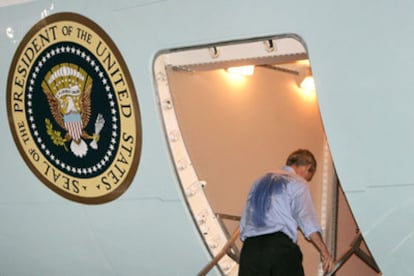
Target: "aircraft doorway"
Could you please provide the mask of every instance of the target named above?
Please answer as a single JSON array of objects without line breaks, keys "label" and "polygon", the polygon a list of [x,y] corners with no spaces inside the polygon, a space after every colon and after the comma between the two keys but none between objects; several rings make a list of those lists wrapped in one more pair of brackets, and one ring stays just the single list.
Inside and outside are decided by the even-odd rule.
[{"label": "aircraft doorway", "polygon": [[[157,56],[154,67],[162,114],[167,138],[180,183],[195,223],[212,257],[216,256],[238,228],[238,220],[244,206],[248,192],[254,180],[266,172],[273,171],[283,166],[289,153],[299,148],[309,148],[317,157],[318,169],[310,185],[313,199],[324,233],[324,238],[331,252],[338,258],[343,257],[346,262],[338,263],[338,276],[354,273],[361,275],[378,275],[378,268],[363,240],[359,240],[357,248],[346,256],[353,239],[359,237],[356,232],[358,228],[338,181],[322,124],[315,90],[301,88],[300,83],[312,72],[305,47],[300,38],[292,35],[209,45],[188,49],[166,51]],[[304,255],[303,263],[306,275],[322,275],[319,265],[319,253],[299,234],[299,243]],[[237,275],[238,254],[242,243],[237,239],[228,253],[218,260],[217,266],[222,274]],[[230,73],[228,68],[250,65],[250,72],[246,75]]]}]

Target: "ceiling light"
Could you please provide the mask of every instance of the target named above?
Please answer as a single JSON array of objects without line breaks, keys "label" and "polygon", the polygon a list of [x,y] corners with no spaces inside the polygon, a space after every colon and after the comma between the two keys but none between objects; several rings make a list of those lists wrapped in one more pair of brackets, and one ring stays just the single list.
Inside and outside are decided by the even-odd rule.
[{"label": "ceiling light", "polygon": [[227,72],[231,74],[233,74],[247,76],[253,75],[254,71],[254,65],[250,65],[246,66],[232,67],[227,68]]},{"label": "ceiling light", "polygon": [[300,84],[300,86],[302,89],[311,90],[315,90],[315,84],[314,79],[313,77],[308,75],[309,76],[306,76]]}]

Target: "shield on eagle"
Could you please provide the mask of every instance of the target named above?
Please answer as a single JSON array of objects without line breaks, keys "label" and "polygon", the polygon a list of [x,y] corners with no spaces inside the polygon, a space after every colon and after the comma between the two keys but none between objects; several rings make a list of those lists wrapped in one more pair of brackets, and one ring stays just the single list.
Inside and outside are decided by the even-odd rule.
[{"label": "shield on eagle", "polygon": [[103,127],[104,123],[103,115],[99,114],[95,123],[95,133],[91,136],[83,129],[88,125],[91,114],[91,102],[92,78],[81,68],[77,65],[69,63],[63,63],[53,67],[46,75],[42,83],[42,87],[43,91],[47,97],[49,106],[54,119],[59,126],[67,131],[61,142],[65,143],[71,141],[70,148],[73,154],[78,157],[84,157],[88,151],[88,146],[83,139],[92,139],[90,145],[93,149],[97,149],[97,142],[99,139],[99,133]]}]

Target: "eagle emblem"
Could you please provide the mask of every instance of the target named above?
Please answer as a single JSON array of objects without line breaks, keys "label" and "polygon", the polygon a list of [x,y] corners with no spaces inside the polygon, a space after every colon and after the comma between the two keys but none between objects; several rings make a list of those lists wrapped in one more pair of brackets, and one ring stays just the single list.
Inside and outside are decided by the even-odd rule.
[{"label": "eagle emblem", "polygon": [[47,73],[41,85],[43,91],[47,98],[51,113],[55,122],[66,132],[62,137],[61,132],[54,130],[51,121],[46,118],[45,120],[47,132],[55,145],[63,146],[67,151],[66,143],[70,142],[70,149],[73,154],[80,158],[84,157],[88,151],[88,146],[84,140],[93,140],[88,144],[92,149],[97,150],[101,131],[104,126],[105,122],[102,114],[98,114],[95,123],[95,132],[90,136],[85,129],[89,123],[91,115],[91,95],[93,80],[80,66],[69,63],[63,63],[55,66]]}]

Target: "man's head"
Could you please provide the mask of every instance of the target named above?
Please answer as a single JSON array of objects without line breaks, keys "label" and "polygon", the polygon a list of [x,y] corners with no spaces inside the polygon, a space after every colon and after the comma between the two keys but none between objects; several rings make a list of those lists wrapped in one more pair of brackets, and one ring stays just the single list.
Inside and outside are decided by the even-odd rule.
[{"label": "man's head", "polygon": [[315,158],[313,154],[308,150],[304,149],[298,149],[290,154],[287,159],[286,164],[286,165],[290,166],[294,169],[296,173],[304,178],[309,182],[312,178],[315,172],[317,167],[317,163]]}]

